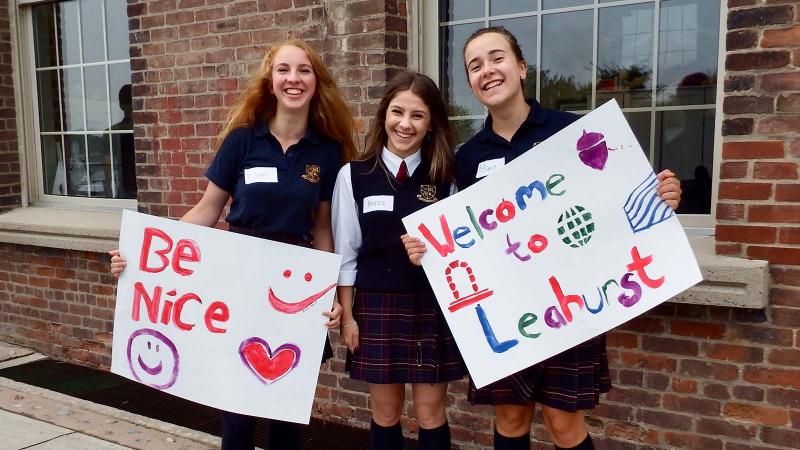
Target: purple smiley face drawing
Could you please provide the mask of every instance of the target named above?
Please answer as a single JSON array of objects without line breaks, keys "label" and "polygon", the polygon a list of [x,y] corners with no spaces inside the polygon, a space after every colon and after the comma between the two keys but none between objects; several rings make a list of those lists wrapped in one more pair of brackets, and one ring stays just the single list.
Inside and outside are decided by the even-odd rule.
[{"label": "purple smiley face drawing", "polygon": [[153,329],[143,328],[132,333],[128,341],[127,350],[127,357],[131,371],[136,380],[151,387],[161,390],[171,387],[176,381],[179,368],[179,355],[173,342],[163,334]]}]

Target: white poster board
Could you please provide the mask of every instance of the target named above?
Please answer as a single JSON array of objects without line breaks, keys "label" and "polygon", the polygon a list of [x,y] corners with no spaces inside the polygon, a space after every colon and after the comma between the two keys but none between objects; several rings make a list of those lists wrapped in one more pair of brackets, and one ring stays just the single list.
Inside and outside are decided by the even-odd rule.
[{"label": "white poster board", "polygon": [[120,236],[120,250],[128,263],[118,282],[112,356],[112,372],[180,397],[227,411],[300,423],[309,423],[326,333],[324,311],[331,309],[340,262],[339,255],[132,212],[124,211]]},{"label": "white poster board", "polygon": [[530,366],[626,322],[699,282],[703,278],[681,225],[670,208],[655,193],[656,176],[619,108],[612,100],[466,190],[404,218],[406,230],[426,243],[427,252],[421,261],[475,384],[481,387]]}]

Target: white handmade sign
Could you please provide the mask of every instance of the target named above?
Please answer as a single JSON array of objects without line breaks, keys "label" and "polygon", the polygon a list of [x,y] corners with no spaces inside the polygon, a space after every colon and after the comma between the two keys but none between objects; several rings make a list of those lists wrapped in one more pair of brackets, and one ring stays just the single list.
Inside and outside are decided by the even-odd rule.
[{"label": "white handmade sign", "polygon": [[120,236],[120,251],[129,263],[118,281],[112,356],[112,372],[169,393],[222,410],[301,423],[309,423],[326,333],[324,312],[332,307],[340,260],[338,255],[132,212],[124,211]]},{"label": "white handmade sign", "polygon": [[427,244],[422,264],[475,383],[479,388],[548,358],[634,318],[703,279],[683,229],[671,209],[658,198],[655,189],[657,179],[616,102],[609,102],[582,118],[466,190],[404,218],[406,230]]}]

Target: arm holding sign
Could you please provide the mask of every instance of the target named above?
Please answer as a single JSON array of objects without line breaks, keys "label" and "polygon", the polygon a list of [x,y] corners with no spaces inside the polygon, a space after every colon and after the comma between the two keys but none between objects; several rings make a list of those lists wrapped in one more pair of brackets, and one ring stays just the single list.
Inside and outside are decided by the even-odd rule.
[{"label": "arm holding sign", "polygon": [[[314,237],[313,242],[313,248],[323,251],[334,253],[334,246],[333,235],[331,229],[331,202],[325,201],[321,201],[316,206],[313,213],[314,221],[314,226],[312,232]],[[335,297],[331,311],[322,313],[330,319],[325,325],[330,329],[334,329],[339,326],[342,310],[338,298]]]},{"label": "arm holding sign", "polygon": [[333,194],[333,202],[335,214],[332,221],[333,237],[336,244],[336,250],[342,257],[339,280],[338,279],[337,295],[342,311],[340,335],[342,343],[352,352],[358,348],[358,325],[353,315],[354,285],[356,273],[356,263],[358,251],[362,242],[361,230],[358,224],[358,217],[353,197],[352,187],[350,175],[350,165],[346,164],[338,173]]}]

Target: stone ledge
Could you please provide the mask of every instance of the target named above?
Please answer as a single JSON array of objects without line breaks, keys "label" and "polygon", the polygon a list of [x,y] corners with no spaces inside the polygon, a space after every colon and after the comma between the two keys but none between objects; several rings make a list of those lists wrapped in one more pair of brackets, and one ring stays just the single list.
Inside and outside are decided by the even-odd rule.
[{"label": "stone ledge", "polygon": [[697,258],[704,280],[688,290],[674,297],[670,301],[678,303],[757,309],[765,308],[768,304],[769,284],[770,279],[767,261],[759,260],[751,260],[719,255],[715,255],[713,235],[705,237],[690,237],[690,242]]},{"label": "stone ledge", "polygon": [[23,207],[12,210],[0,215],[0,242],[43,247],[99,252],[106,252],[118,247],[119,230],[122,216],[121,210],[109,211],[89,211],[42,207]]}]

